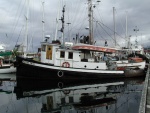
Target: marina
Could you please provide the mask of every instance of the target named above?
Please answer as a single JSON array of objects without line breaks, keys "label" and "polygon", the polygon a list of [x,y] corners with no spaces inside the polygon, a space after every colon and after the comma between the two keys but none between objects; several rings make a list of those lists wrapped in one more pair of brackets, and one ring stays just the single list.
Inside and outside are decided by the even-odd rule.
[{"label": "marina", "polygon": [[[79,33],[76,33],[76,38],[73,38],[74,41],[70,41],[65,40],[65,21],[66,5],[62,5],[61,15],[62,15],[60,20],[61,26],[61,31],[60,29],[61,36],[60,38],[56,37],[51,38],[50,35],[43,36],[43,41],[39,42],[41,46],[39,49],[37,57],[30,58],[27,56],[28,52],[27,34],[26,33],[25,42],[23,48],[22,54],[16,54],[16,59],[14,65],[16,68],[16,77],[40,78],[45,79],[53,78],[62,80],[63,79],[93,79],[110,78],[114,78],[135,77],[144,76],[147,69],[146,63],[149,63],[146,56],[145,58],[144,48],[135,40],[135,44],[129,44],[130,42],[129,37],[125,37],[127,38],[125,42],[126,43],[125,47],[121,46],[117,46],[117,41],[115,36],[116,32],[114,28],[114,46],[108,46],[105,40],[105,46],[95,45],[96,41],[93,30],[94,26],[94,8],[97,7],[93,4],[94,0],[88,0],[87,3],[88,8],[87,9],[86,18],[88,18],[87,22],[89,27],[88,28],[88,34],[80,36]],[[98,6],[100,1],[96,1]],[[27,16],[29,16],[28,13],[27,11]],[[58,29],[55,30],[58,31]],[[29,5],[29,0],[28,3]],[[28,18],[27,21],[28,23]],[[43,33],[44,35],[44,30]],[[57,36],[57,31],[56,34]]]},{"label": "marina", "polygon": [[[0,9],[2,16],[0,21],[1,25],[0,36],[0,63],[0,113],[150,113],[150,64],[149,27],[149,19],[145,20],[149,12],[147,11],[149,2],[145,0],[140,3],[139,1],[134,2],[114,0],[115,1],[108,0],[104,1],[96,0],[74,0],[70,1],[64,0],[47,1],[43,0],[39,1],[29,0],[15,0],[15,3],[6,1],[0,3],[6,4]],[[141,4],[140,8],[137,7],[137,3]],[[10,8],[6,9],[7,4],[11,6]],[[8,16],[8,20],[3,14],[3,13]],[[7,40],[12,41],[10,44]],[[140,11],[142,12],[140,16]]]}]

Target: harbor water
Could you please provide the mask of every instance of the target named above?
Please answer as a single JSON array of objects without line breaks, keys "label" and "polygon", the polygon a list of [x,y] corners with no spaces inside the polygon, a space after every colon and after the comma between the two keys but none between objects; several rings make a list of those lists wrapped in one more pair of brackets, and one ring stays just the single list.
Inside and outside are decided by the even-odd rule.
[{"label": "harbor water", "polygon": [[42,80],[34,78],[30,80],[26,78],[16,78],[15,74],[0,74],[0,113],[138,113],[141,97],[144,82],[145,78],[139,78],[117,79],[112,79],[94,80],[96,79],[90,80],[58,80],[54,79]]}]

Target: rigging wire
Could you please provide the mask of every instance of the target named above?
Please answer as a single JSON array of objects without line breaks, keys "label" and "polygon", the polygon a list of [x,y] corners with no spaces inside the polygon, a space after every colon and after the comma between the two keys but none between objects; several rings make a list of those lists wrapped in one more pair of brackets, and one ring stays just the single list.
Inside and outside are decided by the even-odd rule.
[{"label": "rigging wire", "polygon": [[[17,12],[16,14],[15,18],[16,16],[16,25],[14,21],[14,25],[15,24],[13,29],[11,30],[13,31],[11,35],[11,40],[13,36],[17,26],[21,16],[23,10],[25,6],[26,0],[24,0],[24,1],[23,5],[24,4],[22,8],[18,17],[17,19]],[[19,11],[19,7],[22,5],[19,5],[18,9]],[[22,0],[22,1],[23,1],[23,0]]]},{"label": "rigging wire", "polygon": [[[74,11],[75,14],[73,16],[71,20],[72,20],[72,26],[71,24],[72,28],[71,30],[73,30],[74,27],[75,29],[75,27],[80,25],[80,23],[78,23],[80,19],[81,19],[85,16],[82,15],[82,17],[80,13],[79,15],[79,12],[84,12],[84,10],[85,9],[81,9],[81,5],[77,5],[80,3],[78,2],[77,1],[76,5],[73,5]],[[76,21],[78,24],[75,25]],[[80,1],[81,1],[82,0],[80,0]],[[84,14],[85,14],[86,13],[84,13]]]},{"label": "rigging wire", "polygon": [[[104,24],[100,22],[98,23],[101,24],[105,27],[112,31],[113,33],[114,31],[113,30]],[[120,35],[117,33],[116,32],[117,35],[121,37],[121,38],[125,40],[125,38]]]},{"label": "rigging wire", "polygon": [[[75,22],[79,15],[79,17],[80,17],[79,13],[77,12],[79,12],[81,8],[79,4],[78,6],[79,2],[76,1],[76,4],[71,5],[74,9],[74,14],[72,18],[72,24],[73,22],[72,26],[74,26]],[[77,11],[76,12],[76,10],[77,10]]]},{"label": "rigging wire", "polygon": [[[95,30],[93,31],[97,31],[97,33],[95,33],[96,36],[98,32],[98,35],[100,35],[103,40],[107,40],[101,35],[100,31],[99,33],[98,30],[97,21],[96,23]],[[97,37],[98,37],[98,36],[97,36]]]},{"label": "rigging wire", "polygon": [[[119,19],[119,23],[120,23],[124,33],[125,33],[125,28],[124,28],[122,23],[121,20],[123,18]],[[116,14],[117,15],[118,14],[117,10],[115,8]]]},{"label": "rigging wire", "polygon": [[[34,30],[34,23],[32,24],[31,24],[33,20],[35,23],[36,20],[35,19],[35,15],[34,11],[30,10],[30,19],[29,23],[30,21],[29,26],[32,26],[28,28],[31,29],[30,32],[30,40],[28,40],[29,45],[28,46],[28,52],[33,52],[33,39],[35,31]],[[35,5],[35,1],[33,0],[30,4],[32,5],[30,5],[34,10],[35,6],[34,3]],[[29,32],[28,34],[28,39],[29,37]],[[32,12],[31,13],[31,11],[32,11]]]},{"label": "rigging wire", "polygon": [[[106,31],[102,25],[98,22],[98,25],[102,26],[101,27],[108,36],[114,41],[115,39]],[[117,45],[119,45],[118,42]]]},{"label": "rigging wire", "polygon": [[[94,14],[95,16],[93,17],[98,18],[96,17],[96,14],[100,15],[98,17],[100,17],[100,19],[97,19],[97,20],[101,20],[101,22],[99,21],[102,24],[101,26],[104,32],[114,40],[108,32],[108,31],[106,31],[104,27],[105,27],[110,30],[111,32],[115,32],[111,29],[109,27],[102,23],[104,23],[102,17],[101,16],[100,10],[99,7],[95,7],[95,8],[97,12]],[[123,40],[126,40],[125,37],[123,37],[117,33],[116,33],[118,36],[121,37]],[[102,26],[102,25],[104,25]],[[103,27],[103,26],[105,26]]]},{"label": "rigging wire", "polygon": [[[114,32],[114,30],[113,30],[107,26],[105,25],[99,12],[100,12],[97,7],[96,10],[97,8],[97,13],[94,14],[97,14],[98,13],[101,20],[102,21],[97,21],[100,23],[111,31]],[[125,39],[125,38],[120,35],[116,32],[117,35],[122,38]],[[98,18],[97,20],[99,20]],[[95,17],[95,19],[96,19],[96,18]]]},{"label": "rigging wire", "polygon": [[21,29],[18,37],[15,45],[16,46],[20,37],[22,31],[24,27],[24,24]]},{"label": "rigging wire", "polygon": [[[80,1],[76,1],[76,2],[77,3],[72,5],[71,3],[70,7],[74,9],[74,14],[71,18],[70,16],[71,20],[70,18],[71,21],[72,19],[69,32],[71,33],[73,31],[74,33],[76,29],[78,33],[80,31],[81,33],[81,30],[87,19],[87,15],[85,18],[86,13],[84,13],[86,9],[81,7],[82,5],[83,4],[79,3],[82,1],[80,0],[81,1],[79,2]],[[85,15],[83,15],[80,13],[78,12],[81,12]],[[80,22],[78,21],[81,20]],[[79,4],[81,5],[78,5]]]},{"label": "rigging wire", "polygon": [[[97,27],[97,23],[96,21],[96,25],[95,30],[98,32],[96,33],[95,34],[99,33],[97,34],[100,35],[101,39],[106,40],[108,40],[102,36],[100,32],[97,31],[100,29]],[[99,38],[98,35],[97,38]],[[110,41],[111,43],[113,42],[111,41]]]},{"label": "rigging wire", "polygon": [[[7,33],[7,31],[3,31],[3,32],[6,32],[4,37],[6,37],[6,38],[3,38],[1,39],[1,44],[3,45],[4,44],[6,46],[9,47],[9,46],[7,46],[8,45],[10,44],[11,38],[10,37],[8,37],[8,34],[11,34],[11,33]],[[10,12],[12,13],[12,10],[14,10],[12,7],[7,8],[8,10],[7,11],[9,12],[5,14],[2,18],[6,18],[7,19],[8,16],[8,13],[10,13]],[[8,25],[5,26],[5,27],[8,27]],[[11,4],[11,6],[14,6]],[[20,4],[22,3],[20,2]],[[4,19],[4,21],[6,20]],[[19,7],[18,8],[19,9]],[[16,14],[18,14],[16,13]],[[9,19],[10,20],[10,18]],[[7,4],[8,4],[8,3]],[[10,4],[10,3],[9,3]],[[18,11],[18,10],[17,11]],[[11,28],[10,28],[11,29]],[[11,30],[12,31],[12,30]],[[12,42],[11,43],[12,43]]]}]

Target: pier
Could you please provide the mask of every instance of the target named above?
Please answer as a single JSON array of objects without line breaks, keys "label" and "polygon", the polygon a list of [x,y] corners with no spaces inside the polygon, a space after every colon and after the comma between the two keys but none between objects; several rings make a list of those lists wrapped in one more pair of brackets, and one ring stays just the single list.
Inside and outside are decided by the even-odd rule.
[{"label": "pier", "polygon": [[144,85],[141,97],[141,100],[139,109],[139,113],[150,113],[150,65],[147,71]]}]

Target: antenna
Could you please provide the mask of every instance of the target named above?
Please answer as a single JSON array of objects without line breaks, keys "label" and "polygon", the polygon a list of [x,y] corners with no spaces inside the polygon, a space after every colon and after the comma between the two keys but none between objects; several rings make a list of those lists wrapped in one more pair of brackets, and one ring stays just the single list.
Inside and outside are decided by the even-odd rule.
[{"label": "antenna", "polygon": [[68,22],[67,25],[68,23],[68,32],[69,42],[71,42],[70,38],[69,27],[70,24],[72,24]]},{"label": "antenna", "polygon": [[137,39],[137,33],[139,30],[138,28],[137,30],[137,26],[134,27],[136,28],[132,30],[136,32],[136,42],[135,40],[136,44],[138,44]]},{"label": "antenna", "polygon": [[137,31],[139,31],[139,29],[137,29],[137,26],[135,26],[136,28],[132,30],[136,32],[136,38],[137,36]]}]

